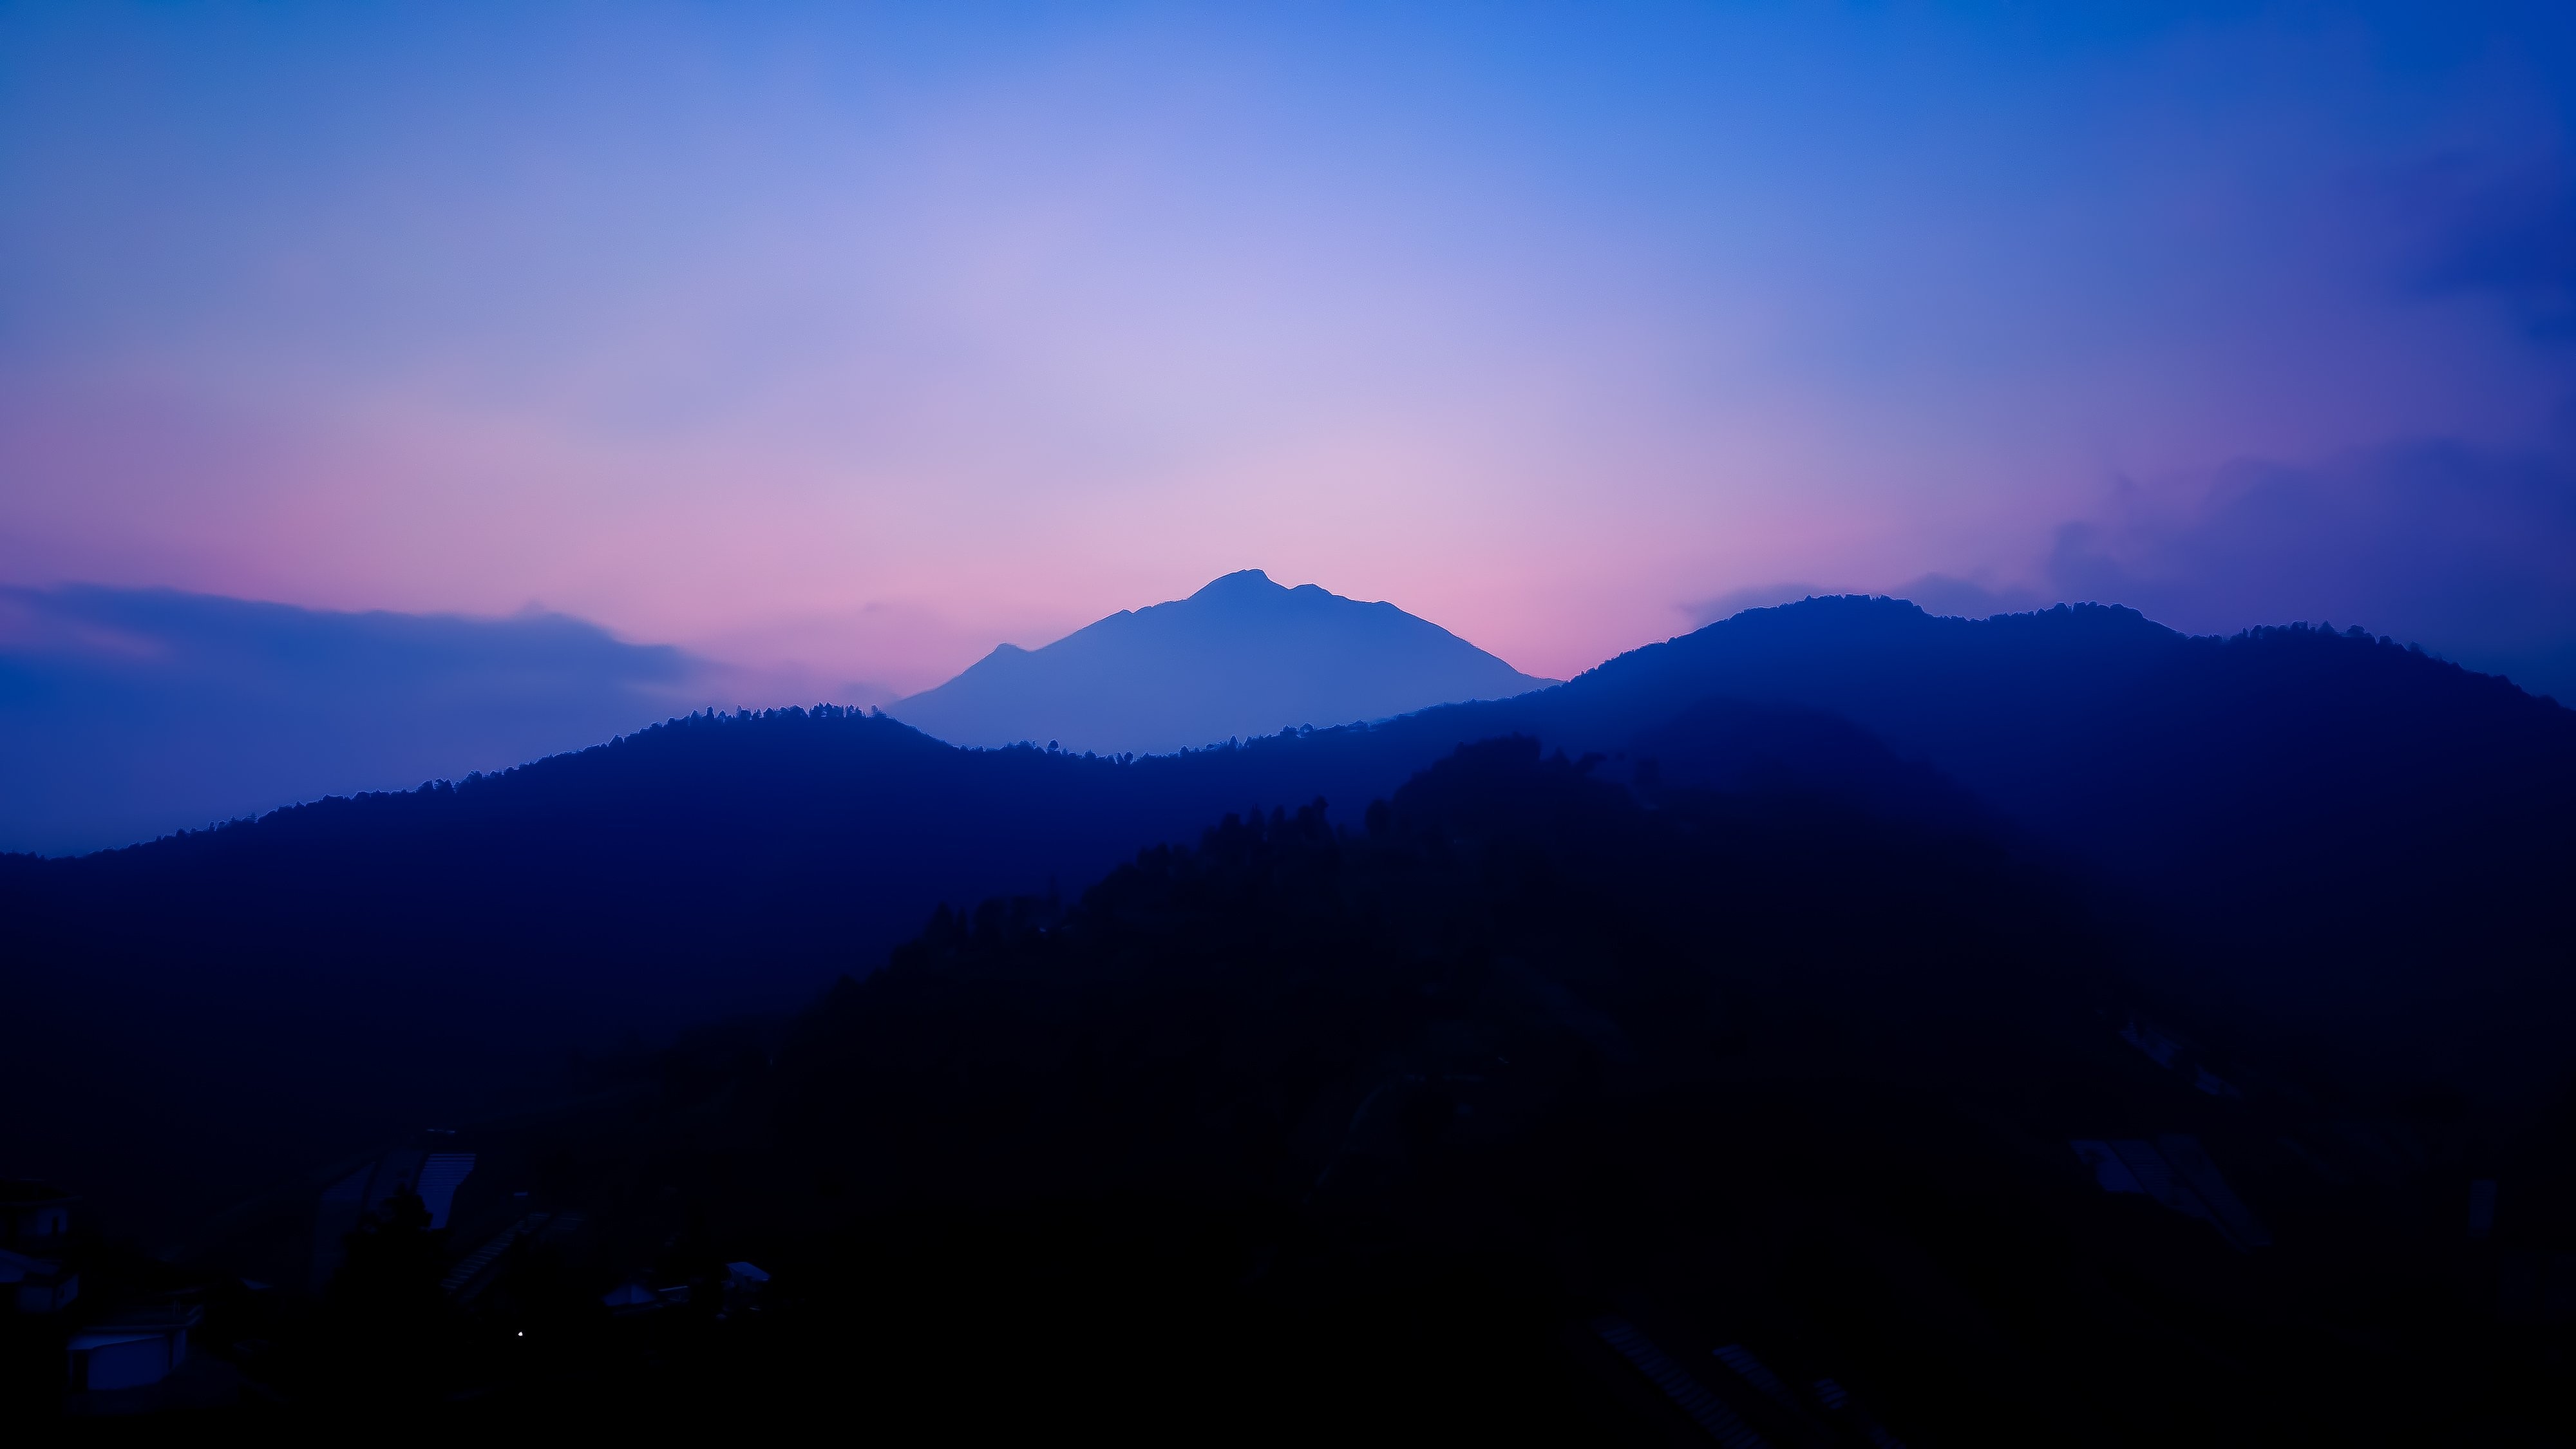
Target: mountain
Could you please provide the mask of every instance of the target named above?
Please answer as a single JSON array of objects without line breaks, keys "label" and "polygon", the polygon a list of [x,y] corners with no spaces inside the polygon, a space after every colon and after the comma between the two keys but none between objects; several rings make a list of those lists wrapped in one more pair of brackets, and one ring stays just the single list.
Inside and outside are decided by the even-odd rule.
[{"label": "mountain", "polygon": [[[446,1242],[394,1220],[356,1238],[337,1290],[304,1314],[242,1300],[205,1337],[262,1343],[247,1371],[307,1413],[345,1402],[487,1424],[707,1421],[753,1435],[862,1405],[879,1432],[1006,1440],[1101,1421],[1135,1442],[1391,1440],[1675,1444],[2015,1443],[2555,1442],[2569,1420],[2537,1252],[2569,1225],[2526,1170],[2441,1113],[2355,1098],[2260,1049],[2219,1055],[2181,1045],[2182,1020],[2141,1015],[2128,952],[2063,885],[1996,846],[1805,795],[1620,785],[1525,738],[1460,748],[1345,823],[1320,806],[1222,818],[1193,845],[1150,849],[1071,900],[1023,897],[940,913],[867,979],[840,981],[779,1030],[707,1029],[605,1080],[589,1103],[437,1140],[479,1154]],[[2470,1174],[2501,1175],[2509,1214],[2486,1244],[2462,1241]],[[471,1301],[443,1300],[440,1277],[454,1260],[492,1264]],[[535,1213],[550,1226],[497,1262],[482,1252]],[[310,1198],[275,1224],[290,1249],[310,1242]]]},{"label": "mountain", "polygon": [[1928,765],[2002,822],[2116,892],[2123,908],[2153,923],[2173,976],[2349,1050],[2391,1053],[2496,1100],[2556,1087],[2564,1066],[2552,1039],[2576,1006],[2576,900],[2562,886],[2576,869],[2576,712],[2357,629],[2268,628],[2225,638],[2184,636],[2120,607],[2074,606],[1978,621],[1933,616],[1900,600],[1848,597],[1755,611],[1608,662],[1559,689],[1500,705],[1434,712],[1394,725],[1444,741],[1522,730],[1577,751],[1645,749],[1690,779],[1689,742],[1640,742],[1638,728],[1712,697],[1820,712],[1850,722],[1901,757]]},{"label": "mountain", "polygon": [[887,707],[892,715],[936,737],[969,746],[1055,742],[1072,751],[1163,753],[1292,728],[1366,722],[1454,701],[1515,696],[1554,682],[1527,676],[1438,626],[1384,602],[1362,604],[1311,585],[1284,588],[1256,569],[1217,578],[1188,598],[1110,616],[1035,651],[1004,644],[953,680]]},{"label": "mountain", "polygon": [[85,1182],[103,1199],[191,1206],[257,1189],[401,1124],[448,1124],[562,1082],[565,1053],[726,1013],[787,1010],[839,975],[871,972],[943,902],[1076,891],[1146,846],[1189,839],[1222,813],[1325,801],[1343,823],[1461,744],[1519,733],[1583,757],[1604,783],[1817,798],[1957,838],[1990,840],[2083,883],[2144,981],[2285,1041],[2505,1110],[2547,1099],[2564,1077],[2564,1033],[2576,1027],[2567,880],[2576,871],[2576,714],[2377,638],[2299,628],[2188,638],[2120,609],[2081,607],[1979,621],[1937,618],[1896,600],[1824,599],[1741,615],[1524,697],[1430,709],[1373,726],[1274,734],[1227,748],[1124,760],[1040,749],[959,750],[885,717],[834,709],[691,717],[493,777],[280,810],[259,821],[65,861],[0,856],[0,989],[22,1027],[0,1067],[0,1160]]}]

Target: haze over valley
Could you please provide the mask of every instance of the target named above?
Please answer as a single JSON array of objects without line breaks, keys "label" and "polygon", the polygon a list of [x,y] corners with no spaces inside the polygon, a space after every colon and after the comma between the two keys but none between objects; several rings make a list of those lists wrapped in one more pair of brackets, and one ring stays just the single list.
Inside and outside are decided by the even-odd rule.
[{"label": "haze over valley", "polygon": [[2562,1444],[2576,1438],[2576,543],[2576,21],[2565,6],[1390,9],[530,8],[0,7],[0,1244],[0,1416],[23,1437],[425,1435],[1221,1443],[1466,1442],[1856,1449],[1952,1444]]}]

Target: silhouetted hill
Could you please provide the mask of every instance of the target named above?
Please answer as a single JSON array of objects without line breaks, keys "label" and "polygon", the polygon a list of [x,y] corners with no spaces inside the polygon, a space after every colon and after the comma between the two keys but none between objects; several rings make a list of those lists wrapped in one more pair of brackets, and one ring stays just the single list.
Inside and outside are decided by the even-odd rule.
[{"label": "silhouetted hill", "polygon": [[1375,720],[1447,702],[1512,696],[1547,686],[1441,628],[1387,603],[1360,603],[1309,585],[1284,588],[1256,569],[1220,577],[1186,599],[1118,613],[1034,651],[1004,644],[955,679],[890,706],[889,713],[939,738],[967,746],[1059,741],[1070,750],[1166,752],[1302,726],[1330,726]]},{"label": "silhouetted hill", "polygon": [[[1046,1382],[1107,1409],[1158,1402],[1179,1421],[1256,1401],[1322,1429],[1360,1415],[1441,1439],[1472,1423],[1496,1438],[1654,1442],[1655,1407],[1623,1420],[1567,1329],[1620,1314],[1775,1443],[1888,1443],[1808,1387],[1825,1376],[1910,1441],[2261,1442],[2507,1424],[2545,1399],[2478,1342],[2484,1305],[2437,1309],[2456,1225],[2353,1224],[2354,1205],[2282,1143],[2323,1114],[2297,1090],[2199,1091],[2124,1040],[2124,962],[2075,902],[1998,849],[1811,799],[1654,787],[1638,797],[1521,738],[1461,749],[1340,832],[1321,807],[1223,823],[1193,849],[1147,851],[1062,913],[1028,900],[940,918],[875,978],[843,985],[804,1019],[732,1120],[773,1134],[709,1204],[723,1231],[773,1247],[824,1291],[881,1293],[906,1331],[861,1336],[849,1357],[884,1364],[891,1402],[939,1401],[970,1379],[941,1348],[989,1318],[1059,1324]],[[2103,1189],[2068,1141],[2193,1133],[2246,1200],[2245,1232],[2282,1238],[2256,1262],[2211,1224]],[[1176,1320],[1208,1327],[1140,1363],[1134,1347]],[[975,1222],[945,1241],[911,1224]],[[663,1162],[682,1192],[696,1157]]]},{"label": "silhouetted hill", "polygon": [[[2565,1420],[2549,1335],[2496,1323],[2492,1257],[2462,1251],[2460,1208],[2478,1145],[2454,1123],[2375,1119],[2270,1059],[2188,1056],[2135,1006],[2123,951],[2054,880],[1997,846],[1808,796],[1621,786],[1524,738],[1462,748],[1348,823],[1319,806],[1226,818],[1191,846],[1148,849],[1071,903],[1025,896],[938,915],[869,979],[841,982],[762,1051],[721,1030],[670,1049],[612,1105],[477,1138],[498,1187],[538,1182],[544,1208],[583,1212],[587,1236],[540,1255],[431,1343],[350,1317],[305,1329],[265,1362],[276,1386],[326,1403],[341,1382],[308,1367],[402,1341],[420,1404],[453,1396],[514,1424],[549,1409],[663,1425],[694,1410],[735,1425],[863,1404],[874,1427],[998,1439],[1069,1422],[1117,1422],[1129,1440],[1314,1442],[1366,1423],[1369,1437],[1583,1443],[1691,1443],[1692,1421],[1734,1444],[2518,1442]],[[636,1280],[691,1288],[694,1308],[613,1321],[596,1294]],[[771,1275],[754,1312],[713,1313],[715,1266],[738,1255]],[[2414,1154],[2363,1187],[2353,1164]]]},{"label": "silhouetted hill", "polygon": [[2285,1026],[2377,1050],[2440,1050],[2440,1070],[2487,1077],[2496,1092],[2524,1092],[2562,1070],[2551,1035],[2567,1026],[2576,934],[2576,830],[2576,714],[2514,687],[2365,634],[2292,626],[2220,638],[2182,636],[2124,609],[2084,605],[1978,621],[1933,617],[1900,600],[1835,598],[1753,612],[1615,659],[1560,688],[1516,702],[1432,712],[1392,727],[1450,739],[1524,730],[1575,750],[1629,748],[1638,727],[1712,696],[1820,711],[1851,721],[1901,756],[1928,764],[2002,820],[2108,881],[2172,925],[2176,972],[2257,1005]]},{"label": "silhouetted hill", "polygon": [[0,1147],[22,1172],[64,1175],[130,1204],[248,1192],[401,1123],[445,1122],[538,1089],[572,1046],[742,1010],[782,1010],[838,973],[870,971],[940,903],[1077,888],[1146,845],[1187,838],[1222,812],[1326,798],[1348,814],[1462,743],[1517,732],[1603,761],[1599,779],[1802,795],[1954,835],[1980,835],[2083,872],[2152,980],[2188,996],[2249,1003],[2369,1067],[2477,1089],[2491,1103],[2527,1102],[2564,1072],[2563,1033],[2576,1025],[2567,978],[2576,720],[2553,704],[2380,641],[2301,628],[2192,640],[2115,609],[2077,608],[1977,622],[1933,618],[1891,600],[1823,600],[1745,615],[1609,663],[1566,685],[1516,699],[1435,709],[1379,725],[1268,736],[1228,748],[1122,761],[1034,749],[959,751],[888,719],[831,709],[690,718],[495,777],[280,811],[260,821],[75,860],[0,859],[0,984],[24,1029],[0,1061],[0,1089],[29,1109],[0,1120]]}]

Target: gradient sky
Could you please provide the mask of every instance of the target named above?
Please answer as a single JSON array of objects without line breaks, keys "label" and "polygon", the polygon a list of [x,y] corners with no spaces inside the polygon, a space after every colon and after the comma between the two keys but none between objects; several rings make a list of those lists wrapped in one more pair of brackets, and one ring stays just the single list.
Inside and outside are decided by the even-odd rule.
[{"label": "gradient sky", "polygon": [[333,609],[511,615],[531,604],[815,686],[927,687],[1006,639],[1028,646],[1246,566],[1421,613],[1536,674],[1562,676],[1728,609],[1807,589],[1908,590],[1971,608],[2104,596],[2194,630],[2329,617],[2576,690],[2576,34],[2549,9],[2180,6],[1200,7],[92,6],[0,8],[0,584],[158,586]]}]

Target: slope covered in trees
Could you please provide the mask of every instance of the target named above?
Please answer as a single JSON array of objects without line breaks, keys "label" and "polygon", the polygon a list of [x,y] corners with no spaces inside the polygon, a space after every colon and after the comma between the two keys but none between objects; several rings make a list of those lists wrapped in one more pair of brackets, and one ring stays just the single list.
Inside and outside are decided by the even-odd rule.
[{"label": "slope covered in trees", "polygon": [[[453,1378],[416,1386],[515,1420],[556,1405],[662,1421],[864,1405],[870,1424],[988,1435],[1107,1423],[1134,1439],[1312,1442],[1366,1423],[1371,1437],[1656,1443],[1692,1433],[1678,1402],[1624,1355],[1641,1338],[1769,1443],[2268,1443],[2423,1435],[2495,1441],[2550,1413],[2542,1351],[2486,1314],[2454,1209],[2472,1162],[2474,1134],[2260,1055],[2161,1062],[2122,948],[2053,877],[1970,832],[1880,819],[1812,796],[1620,786],[1523,738],[1462,749],[1350,824],[1319,807],[1226,819],[1191,848],[1151,848],[1070,903],[1028,896],[945,912],[870,978],[840,982],[763,1052],[718,1033],[664,1055],[641,1099],[484,1141],[495,1178],[549,1164],[546,1205],[585,1212],[592,1235],[525,1265],[524,1284],[451,1321]],[[747,1256],[772,1276],[756,1315],[615,1321],[594,1296],[649,1264],[680,1282],[696,1256]],[[2113,1191],[2079,1145],[2155,1141],[2190,1168],[2201,1195]],[[2425,1150],[2424,1167],[2378,1190],[2336,1183],[2358,1150],[2339,1132],[2358,1113]],[[523,1328],[551,1340],[544,1356],[503,1354]]]},{"label": "slope covered in trees", "polygon": [[393,1124],[441,1123],[544,1088],[568,1050],[734,1011],[782,1010],[839,973],[871,971],[940,904],[1072,887],[1149,844],[1187,838],[1221,812],[1325,798],[1349,813],[1463,742],[1519,732],[1602,762],[1602,781],[1819,794],[1882,816],[1974,829],[2080,874],[2155,976],[2176,991],[2253,1008],[2278,1032],[2468,1088],[2490,1105],[2530,1104],[2556,1088],[2571,1011],[2566,880],[2576,866],[2576,715],[2385,642],[2303,628],[2191,640],[2116,609],[2068,609],[1972,624],[1882,600],[1820,600],[1737,617],[1530,696],[1166,757],[1109,759],[1030,749],[957,751],[886,719],[833,710],[692,718],[492,778],[286,810],[248,824],[70,861],[0,860],[0,974],[27,1031],[0,1066],[11,1101],[39,1104],[0,1126],[12,1159],[132,1204],[187,1192],[193,1211],[359,1145]]},{"label": "slope covered in trees", "polygon": [[2001,818],[2052,846],[2169,922],[2175,969],[2201,989],[2228,992],[2282,1026],[2366,1052],[2409,1054],[2494,1102],[2558,1089],[2576,962],[2576,827],[2576,712],[2356,630],[2264,629],[2227,639],[2182,637],[2120,609],[2078,608],[1976,622],[1932,618],[1894,601],[1828,600],[1749,616],[1605,666],[1595,689],[1641,702],[1714,694],[1832,712],[1934,766]]}]

